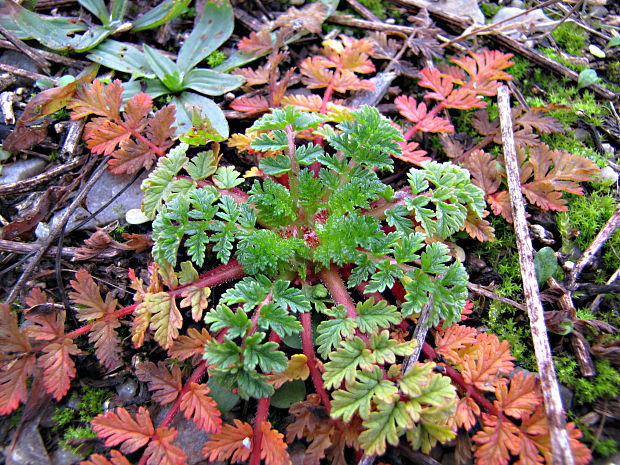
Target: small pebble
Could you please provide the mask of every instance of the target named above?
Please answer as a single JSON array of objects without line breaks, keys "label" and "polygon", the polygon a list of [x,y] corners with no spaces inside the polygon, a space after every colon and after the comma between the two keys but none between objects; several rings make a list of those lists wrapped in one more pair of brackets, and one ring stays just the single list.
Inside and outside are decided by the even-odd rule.
[{"label": "small pebble", "polygon": [[599,175],[599,179],[600,181],[604,181],[606,183],[613,184],[618,183],[619,175],[611,166],[606,166],[606,167],[602,169]]},{"label": "small pebble", "polygon": [[124,401],[129,401],[134,399],[136,395],[137,391],[137,384],[131,379],[129,379],[120,385],[116,387],[117,396]]}]

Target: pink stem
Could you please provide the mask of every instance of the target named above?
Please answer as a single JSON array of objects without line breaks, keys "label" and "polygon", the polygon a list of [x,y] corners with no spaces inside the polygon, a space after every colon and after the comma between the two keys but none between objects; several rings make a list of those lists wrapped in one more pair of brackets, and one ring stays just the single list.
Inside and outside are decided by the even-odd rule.
[{"label": "pink stem", "polygon": [[323,383],[322,376],[318,368],[312,337],[312,329],[310,312],[306,312],[301,314],[300,318],[303,329],[301,335],[303,352],[307,359],[307,362],[313,383],[317,392],[324,406],[329,410],[331,410],[331,403]]},{"label": "pink stem", "polygon": [[338,304],[343,305],[349,318],[357,318],[356,308],[354,303],[339,274],[335,265],[333,265],[328,269],[322,270],[318,275],[330,293],[334,301]]},{"label": "pink stem", "polygon": [[261,457],[261,449],[263,434],[261,427],[266,421],[270,402],[270,397],[265,397],[258,400],[257,412],[254,424],[254,428],[252,450],[249,462],[249,465],[260,465]]}]

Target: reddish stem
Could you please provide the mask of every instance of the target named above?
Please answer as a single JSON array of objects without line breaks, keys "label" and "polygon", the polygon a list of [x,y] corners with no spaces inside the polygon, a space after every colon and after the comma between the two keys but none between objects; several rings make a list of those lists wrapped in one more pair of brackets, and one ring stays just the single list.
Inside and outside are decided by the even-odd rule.
[{"label": "reddish stem", "polygon": [[348,317],[353,319],[357,317],[356,308],[354,303],[339,274],[335,265],[333,265],[328,269],[322,270],[318,275],[330,293],[335,303],[343,305],[347,313]]},{"label": "reddish stem", "polygon": [[316,356],[314,350],[312,333],[311,317],[309,311],[301,314],[300,319],[303,329],[301,336],[303,352],[307,359],[307,362],[313,383],[318,394],[324,406],[329,410],[331,410],[331,403],[323,383],[322,376],[318,368]]},{"label": "reddish stem", "polygon": [[254,424],[254,428],[252,450],[249,462],[249,465],[260,465],[261,457],[261,447],[263,435],[261,426],[266,422],[270,401],[270,397],[265,397],[258,400],[257,412]]}]

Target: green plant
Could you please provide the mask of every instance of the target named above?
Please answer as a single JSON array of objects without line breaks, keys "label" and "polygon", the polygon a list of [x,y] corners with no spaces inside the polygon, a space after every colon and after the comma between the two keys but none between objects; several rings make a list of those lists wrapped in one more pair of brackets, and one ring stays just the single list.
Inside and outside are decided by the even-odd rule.
[{"label": "green plant", "polygon": [[172,95],[171,101],[177,108],[175,124],[177,135],[184,134],[194,127],[206,122],[214,129],[212,139],[222,140],[228,138],[228,124],[219,106],[203,95],[218,96],[237,88],[244,82],[240,76],[203,68],[196,67],[229,38],[232,33],[234,21],[232,7],[228,1],[208,1],[205,5],[200,18],[189,36],[182,45],[175,61],[158,51],[145,44],[142,51],[130,45],[108,39],[89,54],[88,58],[109,68],[131,74],[133,80],[124,84],[126,98],[139,93],[142,83],[146,84],[146,93],[153,98],[166,95]]},{"label": "green plant", "polygon": [[561,24],[554,30],[552,34],[559,46],[565,49],[568,54],[575,56],[582,56],[589,36],[588,32],[583,28],[573,22],[567,21]]},{"label": "green plant", "polygon": [[[0,22],[15,34],[22,39],[34,38],[47,47],[57,50],[73,50],[77,52],[84,52],[90,50],[100,44],[108,37],[117,33],[129,30],[139,31],[156,27],[181,14],[188,4],[190,0],[165,0],[132,22],[125,20],[125,11],[128,4],[127,0],[113,0],[108,7],[103,0],[79,0],[79,4],[100,21],[102,25],[92,25],[80,18],[46,18],[28,10],[12,0],[6,0],[5,5],[8,14],[0,16]],[[78,35],[71,34],[86,31]]]}]

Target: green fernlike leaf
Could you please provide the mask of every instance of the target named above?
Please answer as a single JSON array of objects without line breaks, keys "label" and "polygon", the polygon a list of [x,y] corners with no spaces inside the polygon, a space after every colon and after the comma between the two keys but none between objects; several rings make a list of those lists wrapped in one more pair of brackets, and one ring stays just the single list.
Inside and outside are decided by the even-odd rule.
[{"label": "green fernlike leaf", "polygon": [[248,130],[248,132],[252,131],[273,130],[285,130],[288,126],[292,126],[295,131],[299,131],[313,127],[317,127],[326,118],[315,113],[306,112],[296,109],[291,106],[281,109],[275,109],[270,113],[264,115],[257,120]]},{"label": "green fernlike leaf", "polygon": [[371,413],[372,402],[382,401],[386,402],[390,402],[398,390],[392,381],[384,379],[383,371],[379,367],[375,367],[372,372],[360,372],[358,380],[349,386],[347,390],[339,389],[333,393],[333,397],[331,415],[333,419],[341,418],[347,424],[357,412],[362,419],[367,419]]},{"label": "green fernlike leaf", "polygon": [[354,334],[357,325],[355,320],[347,316],[347,313],[342,304],[322,311],[331,318],[323,321],[318,325],[317,330],[318,336],[316,341],[319,346],[318,351],[323,357],[327,357],[331,350],[338,346],[342,340],[351,338]]},{"label": "green fernlike leaf", "polygon": [[277,373],[285,370],[288,366],[288,360],[286,356],[283,352],[277,350],[278,346],[276,342],[269,342],[261,343],[266,333],[258,332],[249,337],[245,338],[245,346],[243,350],[243,363],[245,368],[251,370],[260,365],[261,370],[266,373]]},{"label": "green fernlike leaf", "polygon": [[231,189],[243,183],[244,179],[240,177],[242,175],[231,166],[222,167],[224,166],[218,168],[214,176],[213,177],[213,181],[218,188],[223,189]]},{"label": "green fernlike leaf", "polygon": [[261,327],[275,331],[280,337],[284,337],[295,334],[298,334],[302,329],[301,323],[293,316],[289,314],[283,309],[272,302],[261,307],[258,319],[258,323]]},{"label": "green fernlike leaf", "polygon": [[368,370],[372,369],[373,359],[371,351],[366,347],[366,343],[360,337],[356,337],[351,340],[342,341],[340,348],[330,353],[329,357],[331,361],[325,364],[325,370],[323,377],[326,388],[339,387],[343,380],[348,384],[352,383],[356,378],[359,369]]},{"label": "green fernlike leaf", "polygon": [[226,334],[226,339],[233,339],[239,337],[243,337],[251,327],[251,323],[247,315],[242,309],[238,309],[235,314],[228,306],[221,304],[214,309],[211,309],[205,316],[204,322],[208,325],[210,325],[210,330],[213,334],[225,328],[229,328]]},{"label": "green fernlike leaf", "polygon": [[413,427],[413,422],[407,410],[405,403],[399,400],[398,394],[395,394],[388,402],[384,401],[379,402],[377,406],[377,410],[370,413],[367,419],[364,420],[363,425],[365,429],[359,437],[360,444],[366,455],[381,455],[385,453],[386,449],[386,443],[393,445],[397,445],[399,441],[401,434]]}]

